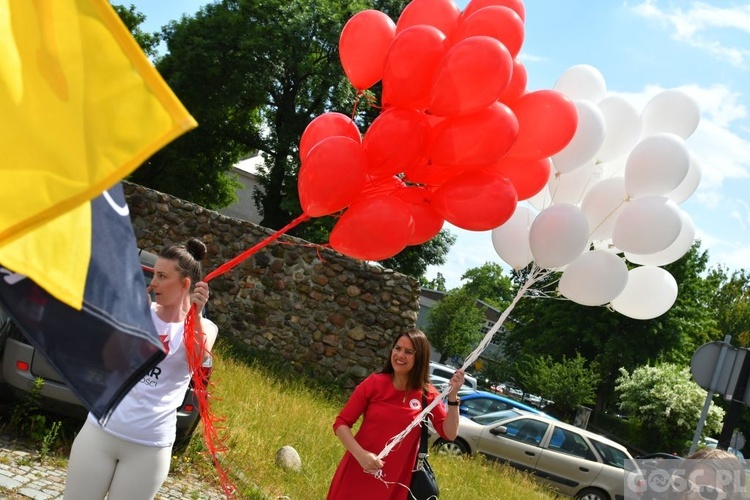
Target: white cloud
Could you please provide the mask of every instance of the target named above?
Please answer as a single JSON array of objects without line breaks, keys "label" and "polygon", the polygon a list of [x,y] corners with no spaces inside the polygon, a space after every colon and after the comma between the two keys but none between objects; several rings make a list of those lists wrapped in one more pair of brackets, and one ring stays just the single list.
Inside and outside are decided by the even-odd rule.
[{"label": "white cloud", "polygon": [[729,7],[719,7],[700,2],[693,2],[685,9],[671,6],[666,9],[660,9],[656,0],[647,0],[630,8],[634,13],[648,19],[652,19],[671,30],[671,37],[676,40],[705,51],[737,67],[745,67],[750,57],[750,50],[733,44],[727,41],[725,33],[719,30],[736,30],[742,33],[750,33],[750,5],[741,5]]}]

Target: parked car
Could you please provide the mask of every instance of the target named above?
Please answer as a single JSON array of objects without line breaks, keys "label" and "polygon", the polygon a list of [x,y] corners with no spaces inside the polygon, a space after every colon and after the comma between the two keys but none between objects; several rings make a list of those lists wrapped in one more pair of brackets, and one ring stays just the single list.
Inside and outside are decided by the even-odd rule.
[{"label": "parked car", "polygon": [[493,392],[500,394],[505,394],[507,391],[507,387],[506,385],[501,383],[502,384],[494,384],[490,386],[490,390]]},{"label": "parked car", "polygon": [[523,398],[524,392],[520,389],[516,387],[509,387],[508,390],[508,394],[513,397],[521,399]]},{"label": "parked car", "polygon": [[[450,380],[457,368],[451,367],[450,366],[434,362],[430,362],[429,366],[431,378],[432,376],[439,377],[448,381]],[[463,386],[464,385],[472,389],[477,389],[477,379],[466,372]],[[437,385],[433,381],[433,385],[440,389]]]},{"label": "parked car", "polygon": [[[29,391],[34,385],[36,379],[41,378],[44,382],[42,386],[38,403],[41,408],[74,417],[85,418],[87,411],[83,404],[65,383],[60,375],[24,336],[20,329],[0,306],[0,353],[2,360],[0,375],[0,385],[13,396],[20,398],[26,397]],[[200,420],[197,398],[191,384],[177,413],[177,431],[174,449],[179,450],[187,445]],[[153,274],[153,267],[157,257],[149,252],[141,251],[140,258],[146,282],[150,281]],[[204,372],[210,377],[210,367]]]},{"label": "parked car", "polygon": [[[492,414],[468,418],[461,415],[458,436],[453,442],[445,442],[435,433],[431,431],[430,442],[438,452],[453,454],[472,454],[480,453],[490,459],[506,463],[518,469],[532,473],[536,479],[556,489],[562,493],[580,500],[607,500],[624,498],[626,479],[626,474],[638,474],[638,472],[625,472],[625,461],[633,459],[625,447],[604,437],[568,424],[516,409],[512,409]],[[643,479],[637,476],[629,479],[629,484],[636,484]]]},{"label": "parked car", "polygon": [[541,407],[543,403],[542,402],[542,397],[534,394],[525,393],[522,398],[522,400],[527,402],[534,406]]},{"label": "parked car", "polygon": [[548,418],[553,418],[538,409],[513,399],[490,392],[482,391],[473,391],[473,392],[462,394],[459,408],[460,414],[468,417],[472,417],[494,413],[514,408],[534,414],[545,416]]}]

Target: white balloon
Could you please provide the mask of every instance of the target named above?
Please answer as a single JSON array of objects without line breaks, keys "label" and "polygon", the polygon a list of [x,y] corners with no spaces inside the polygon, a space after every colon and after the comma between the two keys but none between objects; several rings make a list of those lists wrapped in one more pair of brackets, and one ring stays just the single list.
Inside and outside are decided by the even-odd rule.
[{"label": "white balloon", "polygon": [[662,268],[653,266],[642,266],[630,270],[626,287],[623,292],[609,304],[616,311],[630,318],[644,320],[656,318],[669,310],[676,301],[678,291],[677,282],[671,274]]},{"label": "white balloon", "polygon": [[500,258],[515,270],[521,269],[525,267],[533,260],[533,256],[531,252],[529,240],[529,234],[531,225],[537,214],[524,206],[517,206],[515,211],[508,221],[491,231],[492,244],[496,252]]},{"label": "white balloon", "polygon": [[593,250],[582,254],[567,266],[561,277],[559,284],[559,292],[569,299],[579,304],[589,306],[597,306],[609,303],[623,292],[627,283],[628,277],[628,269],[622,258],[608,251],[602,250]]},{"label": "white balloon", "polygon": [[605,139],[605,121],[601,110],[592,102],[580,99],[574,101],[578,116],[578,123],[575,134],[569,143],[558,153],[552,156],[552,161],[556,170],[561,173],[568,173],[580,167],[594,158]]},{"label": "white balloon", "polygon": [[675,134],[667,133],[660,133],[643,138],[633,149],[628,157],[624,174],[626,191],[633,198],[652,195],[663,195],[677,188],[687,175],[690,161],[688,148],[684,140]]},{"label": "white balloon", "polygon": [[626,205],[627,201],[624,185],[624,179],[620,177],[612,177],[598,182],[585,196],[581,204],[581,209],[587,219],[590,231],[589,241],[607,240],[611,239],[615,223],[619,214]]},{"label": "white balloon", "polygon": [[598,163],[597,166],[602,170],[601,178],[604,179],[612,177],[624,177],[624,173],[627,159],[627,156],[621,156],[616,159],[610,161]]},{"label": "white balloon", "polygon": [[584,196],[593,186],[599,182],[599,177],[601,170],[596,168],[592,161],[571,172],[565,173],[558,172],[554,169],[551,170],[551,174],[548,183],[548,187],[552,200],[555,204],[566,203],[575,205],[579,205]]},{"label": "white balloon", "polygon": [[679,204],[688,199],[695,191],[700,183],[702,176],[702,168],[700,163],[696,156],[691,152],[689,156],[690,157],[688,171],[684,179],[677,188],[666,194],[667,197]]},{"label": "white balloon", "polygon": [[531,250],[537,265],[543,268],[554,269],[564,266],[571,262],[586,249],[588,238],[588,225],[585,217],[578,207],[568,204],[555,204],[542,211],[536,218],[532,224],[529,238]]},{"label": "white balloon", "polygon": [[671,200],[662,196],[650,196],[632,200],[623,208],[614,225],[612,237],[614,245],[624,251],[637,254],[650,254],[662,251],[674,243],[681,231],[682,225],[682,218],[680,208]]},{"label": "white balloon", "polygon": [[606,83],[604,77],[598,69],[590,65],[582,64],[572,66],[565,70],[554,85],[554,90],[561,92],[572,99],[583,99],[597,103],[605,97],[606,93]]},{"label": "white balloon", "polygon": [[687,212],[680,210],[682,222],[681,230],[678,236],[674,242],[664,250],[652,254],[642,255],[625,252],[625,257],[631,262],[637,264],[646,265],[661,266],[669,264],[678,260],[689,251],[695,239],[695,227],[691,217]]},{"label": "white balloon", "polygon": [[611,95],[599,102],[598,106],[601,111],[605,121],[606,136],[596,156],[599,161],[604,162],[610,161],[627,154],[635,145],[640,137],[642,129],[641,117],[637,108],[625,98],[617,95]]},{"label": "white balloon", "polygon": [[[526,200],[532,207],[541,212],[543,210],[552,205],[553,202],[551,194],[548,188],[548,186],[544,186],[541,191]],[[551,173],[550,178],[554,175],[553,172],[554,169],[551,169]]]},{"label": "white balloon", "polygon": [[696,129],[700,120],[700,110],[697,102],[683,91],[676,89],[668,89],[662,91],[653,97],[645,106],[642,114],[643,128],[643,135],[646,136],[662,132],[673,133],[685,139],[691,136]]}]

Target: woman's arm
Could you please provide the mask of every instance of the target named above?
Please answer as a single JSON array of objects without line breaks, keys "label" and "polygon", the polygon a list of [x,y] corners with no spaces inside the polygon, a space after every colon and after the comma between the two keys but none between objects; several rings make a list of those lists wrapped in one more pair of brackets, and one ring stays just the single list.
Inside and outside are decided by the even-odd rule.
[{"label": "woman's arm", "polygon": [[383,468],[383,462],[377,458],[377,455],[362,448],[355,439],[351,431],[351,428],[343,424],[336,428],[335,433],[346,449],[350,452],[363,468],[367,472],[373,474]]},{"label": "woman's arm", "polygon": [[459,406],[456,404],[452,405],[451,403],[457,403],[457,395],[464,382],[464,372],[461,370],[457,370],[450,379],[451,390],[447,397],[447,414],[443,424],[443,431],[446,438],[452,441],[457,437],[459,424]]}]

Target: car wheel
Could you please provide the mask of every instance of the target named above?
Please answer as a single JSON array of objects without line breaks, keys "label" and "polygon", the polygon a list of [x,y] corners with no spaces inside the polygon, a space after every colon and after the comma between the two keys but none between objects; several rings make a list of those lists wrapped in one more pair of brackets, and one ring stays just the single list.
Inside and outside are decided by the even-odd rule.
[{"label": "car wheel", "polygon": [[455,456],[461,456],[459,455],[469,454],[470,450],[468,446],[464,441],[460,439],[456,439],[455,441],[449,441],[441,440],[436,443],[434,447],[439,454]]},{"label": "car wheel", "polygon": [[583,490],[576,495],[576,500],[610,500],[609,495],[605,492],[599,489],[593,488],[588,488]]}]

